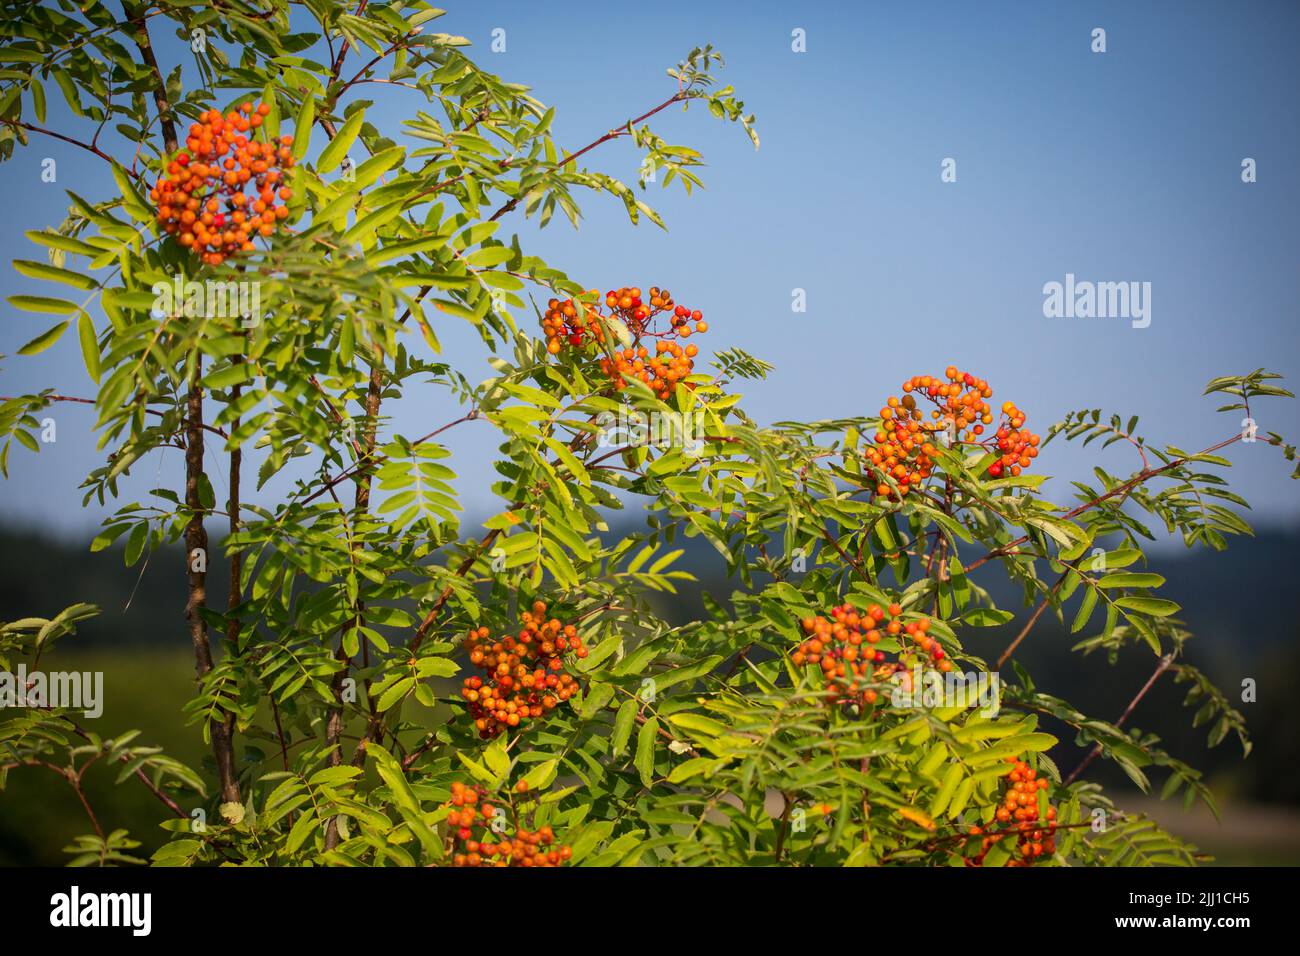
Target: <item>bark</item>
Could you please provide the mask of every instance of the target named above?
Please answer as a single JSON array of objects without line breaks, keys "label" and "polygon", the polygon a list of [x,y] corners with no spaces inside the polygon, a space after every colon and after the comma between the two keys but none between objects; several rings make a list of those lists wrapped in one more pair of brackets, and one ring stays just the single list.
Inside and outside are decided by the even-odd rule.
[{"label": "bark", "polygon": [[[366,423],[362,444],[363,454],[362,467],[357,475],[353,511],[358,520],[368,512],[372,482],[370,469],[366,463],[372,458],[376,442],[378,415],[382,398],[382,369],[376,366],[371,372],[365,401]],[[351,669],[352,663],[341,638],[335,657],[338,667],[332,681],[332,688],[336,702],[328,717],[326,735],[329,749],[328,762],[330,766],[340,766],[343,761],[342,739],[345,726],[344,705],[342,698],[344,684]],[[340,838],[336,820],[332,819],[326,827],[325,849],[330,851],[338,845]],[[364,747],[377,726],[377,715],[371,702],[371,713],[367,729],[358,748],[358,756],[364,759]],[[345,632],[364,625],[364,604],[358,600],[354,615],[345,628]],[[353,551],[358,550],[361,546],[354,536]]]},{"label": "bark", "polygon": [[[206,568],[208,557],[208,536],[203,523],[204,513],[200,493],[204,462],[203,393],[199,381],[203,369],[199,362],[195,367],[187,402],[186,437],[186,506],[190,513],[190,519],[185,532],[188,594],[186,617],[195,654],[197,677],[201,680],[214,668],[207,625],[202,613],[206,608]],[[222,803],[241,803],[233,749],[233,715],[212,723],[211,732],[213,752],[217,768]],[[196,561],[195,551],[202,551],[202,562]]]},{"label": "bark", "polygon": [[169,155],[176,151],[179,144],[175,123],[166,92],[166,83],[151,44],[151,40],[143,10],[138,4],[124,4],[124,12],[138,31],[135,41],[144,62],[154,74],[154,82],[152,94],[158,112],[164,140],[165,151]]}]

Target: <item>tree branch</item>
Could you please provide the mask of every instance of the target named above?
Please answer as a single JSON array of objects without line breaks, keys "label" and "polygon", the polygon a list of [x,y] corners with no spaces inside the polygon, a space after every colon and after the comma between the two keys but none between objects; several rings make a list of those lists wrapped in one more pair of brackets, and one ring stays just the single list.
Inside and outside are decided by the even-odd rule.
[{"label": "tree branch", "polygon": [[[92,153],[111,164],[115,163],[114,159],[95,145],[81,141],[69,136],[41,127],[29,123],[0,118],[0,122],[15,128],[19,128],[51,137],[60,140]],[[128,171],[128,175],[132,175],[139,180],[139,176]]]},{"label": "tree branch", "polygon": [[[1000,670],[1018,647],[1028,635],[1050,603],[1050,596],[1044,598],[1017,636],[1000,655],[995,665],[995,670]],[[1062,574],[1051,590],[1052,596],[1056,593],[1065,581],[1068,572]]]},{"label": "tree branch", "polygon": [[[1156,681],[1172,665],[1175,655],[1169,652],[1161,658],[1152,674],[1128,705],[1115,723],[1115,727],[1121,727],[1150,690]],[[1102,751],[1101,743],[1097,743],[1084,759],[1067,778],[1063,779],[1062,786],[1069,786],[1093,761]]]},{"label": "tree branch", "polygon": [[179,144],[175,123],[167,97],[165,80],[153,50],[146,20],[143,9],[133,4],[124,4],[124,11],[132,24],[137,27],[138,31],[135,41],[143,59],[154,75],[153,99],[157,108],[164,139],[165,153],[170,155],[176,152]]},{"label": "tree branch", "polygon": [[[202,375],[202,361],[196,358],[188,399],[188,414],[186,426],[186,505],[191,515],[185,531],[188,584],[188,598],[186,614],[195,655],[197,676],[200,680],[214,668],[207,627],[202,614],[206,607],[206,569],[208,557],[208,537],[203,522],[205,512],[200,493],[201,480],[204,476],[203,390],[200,382]],[[213,752],[218,772],[222,803],[241,803],[240,794],[235,767],[233,744],[233,716],[228,715],[212,724],[211,731]],[[202,556],[200,561],[195,561],[196,551]]]},{"label": "tree branch", "polygon": [[[690,98],[688,91],[679,91],[661,104],[630,120],[622,126],[613,129],[572,154],[566,156],[554,164],[554,168],[559,169],[606,142],[629,134],[626,127],[643,121],[673,104]],[[496,221],[517,207],[523,196],[517,196],[504,204],[493,213],[487,221]]]},{"label": "tree branch", "polygon": [[[1066,512],[1062,517],[1067,520],[1071,519],[1114,497],[1125,494],[1137,486],[1154,477],[1187,463],[1190,459],[1213,453],[1242,439],[1241,433],[1215,444],[1192,456],[1178,458],[1158,467],[1146,469],[1109,491]],[[981,566],[994,558],[1008,555],[1021,545],[1030,541],[1030,536],[1026,534],[992,550],[974,562],[966,566],[965,571],[969,572]]]},{"label": "tree branch", "polygon": [[[364,624],[364,603],[358,598],[352,619],[345,625],[336,654],[336,662],[339,666],[332,680],[332,689],[336,702],[327,719],[327,745],[329,749],[328,762],[330,766],[339,766],[343,760],[341,737],[344,729],[343,687],[353,662],[344,645],[347,632],[360,629]],[[365,401],[366,423],[362,443],[365,460],[373,455],[377,437],[378,417],[382,399],[383,370],[377,364],[371,371]],[[354,514],[358,520],[368,513],[373,479],[370,470],[363,470],[357,474],[354,502]],[[379,726],[376,704],[367,692],[367,700],[370,713],[367,728],[357,746],[356,755],[363,761],[366,745]],[[327,851],[336,848],[340,839],[337,818],[332,818],[326,828],[325,845]],[[354,555],[362,546],[355,534],[350,546]],[[358,635],[359,641],[366,641],[365,635]]]}]

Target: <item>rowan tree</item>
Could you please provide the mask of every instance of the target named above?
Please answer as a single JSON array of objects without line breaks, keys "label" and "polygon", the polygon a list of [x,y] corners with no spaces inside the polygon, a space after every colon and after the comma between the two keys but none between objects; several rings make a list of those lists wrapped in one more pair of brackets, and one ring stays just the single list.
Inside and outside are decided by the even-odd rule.
[{"label": "rowan tree", "polygon": [[[170,838],[151,862],[409,865],[1193,863],[1193,850],[1146,819],[1121,812],[1086,774],[1098,756],[1121,767],[1138,787],[1211,801],[1200,774],[1129,724],[1155,680],[1181,681],[1213,744],[1234,733],[1249,751],[1243,717],[1182,655],[1189,635],[1142,550],[1160,528],[1192,547],[1224,548],[1226,536],[1248,533],[1219,452],[1256,437],[1236,424],[1262,399],[1290,395],[1264,370],[1213,380],[1206,392],[1227,393],[1225,440],[1197,454],[1145,440],[1133,419],[1090,407],[1036,433],[1035,396],[1017,382],[989,382],[916,341],[916,372],[897,393],[866,379],[861,417],[763,426],[744,413],[739,390],[772,366],[725,343],[735,316],[704,314],[671,289],[673,262],[598,278],[530,256],[516,231],[524,220],[580,222],[580,199],[621,202],[632,224],[663,225],[645,189],[593,167],[608,141],[631,140],[662,187],[698,186],[701,155],[652,131],[661,110],[705,111],[759,139],[713,48],[697,47],[590,141],[562,145],[550,133],[555,112],[521,85],[481,70],[427,2],[236,1],[36,4],[0,3],[0,160],[44,138],[91,154],[111,170],[116,191],[87,197],[70,190],[68,219],[26,232],[41,253],[13,263],[20,275],[50,282],[50,295],[10,295],[14,309],[57,317],[19,352],[37,354],[71,331],[79,337],[92,397],[30,393],[0,405],[0,468],[15,442],[36,451],[40,413],[59,401],[91,402],[105,463],[85,479],[86,503],[117,503],[92,549],[124,541],[126,561],[184,544],[187,628],[198,676],[185,717],[212,748],[205,766],[193,770],[127,734],[106,740],[68,707],[34,706],[0,720],[0,768],[52,768],[77,790],[90,763],[108,764],[158,798]],[[1083,636],[1076,652],[1150,649],[1154,673],[1122,715],[1097,718],[1037,689],[1013,656],[1048,611]],[[1100,469],[1064,504],[1039,494],[1050,441],[1128,442],[1138,463],[1127,476]],[[497,511],[479,526],[463,520],[446,432],[494,428]],[[708,542],[737,586],[685,626],[664,619],[664,602],[690,575],[674,567],[682,537]],[[0,626],[0,663],[46,665],[95,607],[76,603],[51,619],[29,618]],[[962,650],[972,629],[1012,622],[1018,612],[994,606],[981,577],[1002,574],[1024,591],[1023,628],[994,662]],[[258,307],[245,314],[158,300],[185,282],[254,284]],[[87,805],[94,832],[76,839],[74,862],[132,862],[135,840]],[[478,384],[440,352],[439,329],[462,321],[476,328],[494,373]],[[459,409],[417,437],[396,433],[384,409],[404,395]],[[119,481],[171,446],[185,456],[145,501],[119,502]],[[957,675],[1002,678],[993,700],[927,701],[926,691]],[[289,494],[263,505],[244,496],[287,468],[300,475]],[[207,590],[208,552],[219,548],[233,571],[228,595]],[[395,129],[374,125],[379,95],[407,118]],[[615,533],[621,512],[644,511],[642,530]],[[46,97],[61,97],[70,120],[50,125]],[[1279,435],[1257,436],[1295,458]]]}]

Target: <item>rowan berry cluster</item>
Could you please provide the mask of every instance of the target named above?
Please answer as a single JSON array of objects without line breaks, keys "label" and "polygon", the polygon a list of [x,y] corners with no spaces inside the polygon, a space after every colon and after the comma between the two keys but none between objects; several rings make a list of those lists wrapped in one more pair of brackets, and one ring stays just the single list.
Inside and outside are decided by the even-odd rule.
[{"label": "rowan berry cluster", "polygon": [[[866,450],[865,459],[880,478],[875,489],[876,496],[899,501],[930,477],[938,452],[938,435],[944,435],[950,445],[969,444],[996,450],[1001,456],[988,467],[988,476],[996,478],[1008,471],[1017,476],[1038,453],[1039,436],[1022,429],[1026,416],[1010,401],[1002,406],[1003,421],[993,436],[981,438],[995,417],[988,400],[993,392],[987,381],[949,365],[943,376],[915,375],[902,384],[903,396],[890,396],[880,411],[880,427],[874,437],[874,446]],[[928,420],[917,398],[932,404]],[[897,489],[891,487],[885,478],[893,479]]]},{"label": "rowan berry cluster", "polygon": [[458,781],[452,784],[448,825],[453,828],[453,866],[462,867],[553,867],[562,865],[571,859],[572,851],[569,846],[556,844],[554,832],[549,825],[531,831],[519,828],[510,836],[497,821],[504,817],[504,808],[493,802],[487,790],[481,785],[468,786]]},{"label": "rowan berry cluster", "polygon": [[701,312],[676,303],[669,292],[652,286],[649,290],[648,302],[642,302],[640,287],[625,287],[606,293],[605,303],[629,328],[637,338],[645,334],[656,317],[671,310],[668,330],[649,334],[664,335],[675,335],[681,338],[689,338],[694,332],[705,333],[708,329]]},{"label": "rowan berry cluster", "polygon": [[[887,681],[900,671],[908,679],[906,658],[914,655],[941,671],[948,672],[953,666],[938,641],[928,634],[932,622],[927,616],[904,622],[900,605],[892,604],[885,608],[873,604],[860,613],[853,605],[845,604],[832,609],[830,619],[820,616],[802,619],[801,628],[808,637],[792,652],[791,659],[796,666],[820,668],[831,703],[857,704],[862,707],[874,704],[878,696],[874,689],[861,685]],[[878,644],[886,638],[898,644],[898,659],[891,662]]]},{"label": "rowan berry cluster", "polygon": [[[645,300],[639,287],[623,287],[606,293],[604,302],[611,316],[625,325],[632,337],[632,344],[606,353],[600,360],[601,371],[618,390],[624,388],[631,379],[638,379],[655,391],[660,399],[667,399],[678,384],[692,374],[698,347],[693,344],[683,345],[680,341],[709,330],[701,312],[676,303],[668,290],[651,287]],[[558,354],[567,347],[582,350],[592,343],[603,350],[608,342],[603,314],[594,306],[572,300],[550,299],[542,323],[549,353]],[[646,339],[656,339],[653,349],[641,343]],[[658,321],[663,315],[668,317],[661,329]]]},{"label": "rowan berry cluster", "polygon": [[[693,371],[698,348],[694,344],[684,346],[674,339],[685,339],[696,333],[707,333],[708,327],[700,311],[675,303],[668,291],[651,286],[648,301],[642,302],[640,288],[626,287],[607,293],[605,303],[627,326],[635,343],[601,360],[601,368],[619,390],[635,377],[651,388],[662,401],[670,397],[678,383],[684,381]],[[664,313],[670,316],[667,327],[661,330],[654,329],[656,319]],[[647,337],[657,339],[653,353],[640,342]]]},{"label": "rowan berry cluster", "polygon": [[[606,338],[604,326],[595,307],[571,299],[563,300],[552,298],[548,302],[542,325],[547,342],[548,351],[552,354],[559,354],[566,344],[574,348],[582,348],[588,339],[602,345]],[[588,290],[590,294],[595,294],[596,290]]]},{"label": "rowan berry cluster", "polygon": [[[275,202],[292,198],[292,190],[283,183],[283,173],[294,165],[291,136],[262,142],[247,135],[262,125],[270,106],[248,102],[224,116],[217,110],[208,110],[190,127],[185,150],[179,151],[166,168],[166,174],[149,193],[157,208],[156,218],[163,230],[200,257],[205,264],[217,266],[235,253],[252,251],[255,236],[269,237],[289,216],[288,208]],[[251,181],[253,192],[244,192]]]},{"label": "rowan berry cluster", "polygon": [[520,634],[493,641],[486,626],[469,631],[465,643],[471,664],[485,672],[485,676],[465,678],[461,692],[481,737],[487,739],[495,737],[505,728],[516,728],[551,711],[578,692],[579,680],[564,670],[566,652],[581,660],[589,654],[573,625],[564,625],[555,618],[546,619],[547,604],[538,600],[522,616]]},{"label": "rowan berry cluster", "polygon": [[1001,805],[996,808],[994,818],[999,826],[990,825],[987,831],[979,826],[972,827],[971,836],[982,836],[980,850],[975,856],[967,859],[967,865],[981,866],[989,850],[994,844],[1013,834],[1017,836],[1017,848],[1007,862],[1008,866],[1028,866],[1045,855],[1050,858],[1055,852],[1056,808],[1049,806],[1039,811],[1039,792],[1049,789],[1049,781],[1017,756],[1010,756],[1005,759],[1012,766],[1005,775],[1006,787]]},{"label": "rowan berry cluster", "polygon": [[1013,476],[1021,475],[1021,470],[1030,466],[1032,459],[1037,458],[1040,436],[1024,429],[1025,414],[1011,402],[1005,402],[1002,408],[1006,423],[998,429],[995,435],[997,449],[1000,453],[1000,458],[989,466],[988,472],[991,477],[997,478],[1008,472]]}]

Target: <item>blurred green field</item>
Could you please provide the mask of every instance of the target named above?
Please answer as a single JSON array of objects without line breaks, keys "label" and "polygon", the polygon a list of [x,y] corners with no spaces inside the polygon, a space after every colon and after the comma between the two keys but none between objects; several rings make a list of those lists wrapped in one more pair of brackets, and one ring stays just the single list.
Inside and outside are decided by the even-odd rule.
[{"label": "blurred green field", "polygon": [[[104,671],[104,713],[98,720],[82,722],[86,728],[109,738],[133,728],[143,731],[135,743],[163,747],[168,754],[198,769],[205,753],[197,728],[184,725],[181,709],[193,691],[194,661],[189,649],[167,650],[154,647],[135,647],[121,651],[78,651],[71,642],[58,650],[57,670]],[[0,865],[64,865],[69,857],[61,851],[76,835],[94,831],[70,785],[46,768],[21,768],[10,772],[0,799]],[[96,765],[85,776],[86,795],[106,831],[125,826],[142,845],[136,852],[146,857],[167,837],[157,824],[172,814],[133,776],[120,784],[113,783],[122,768]]]}]

